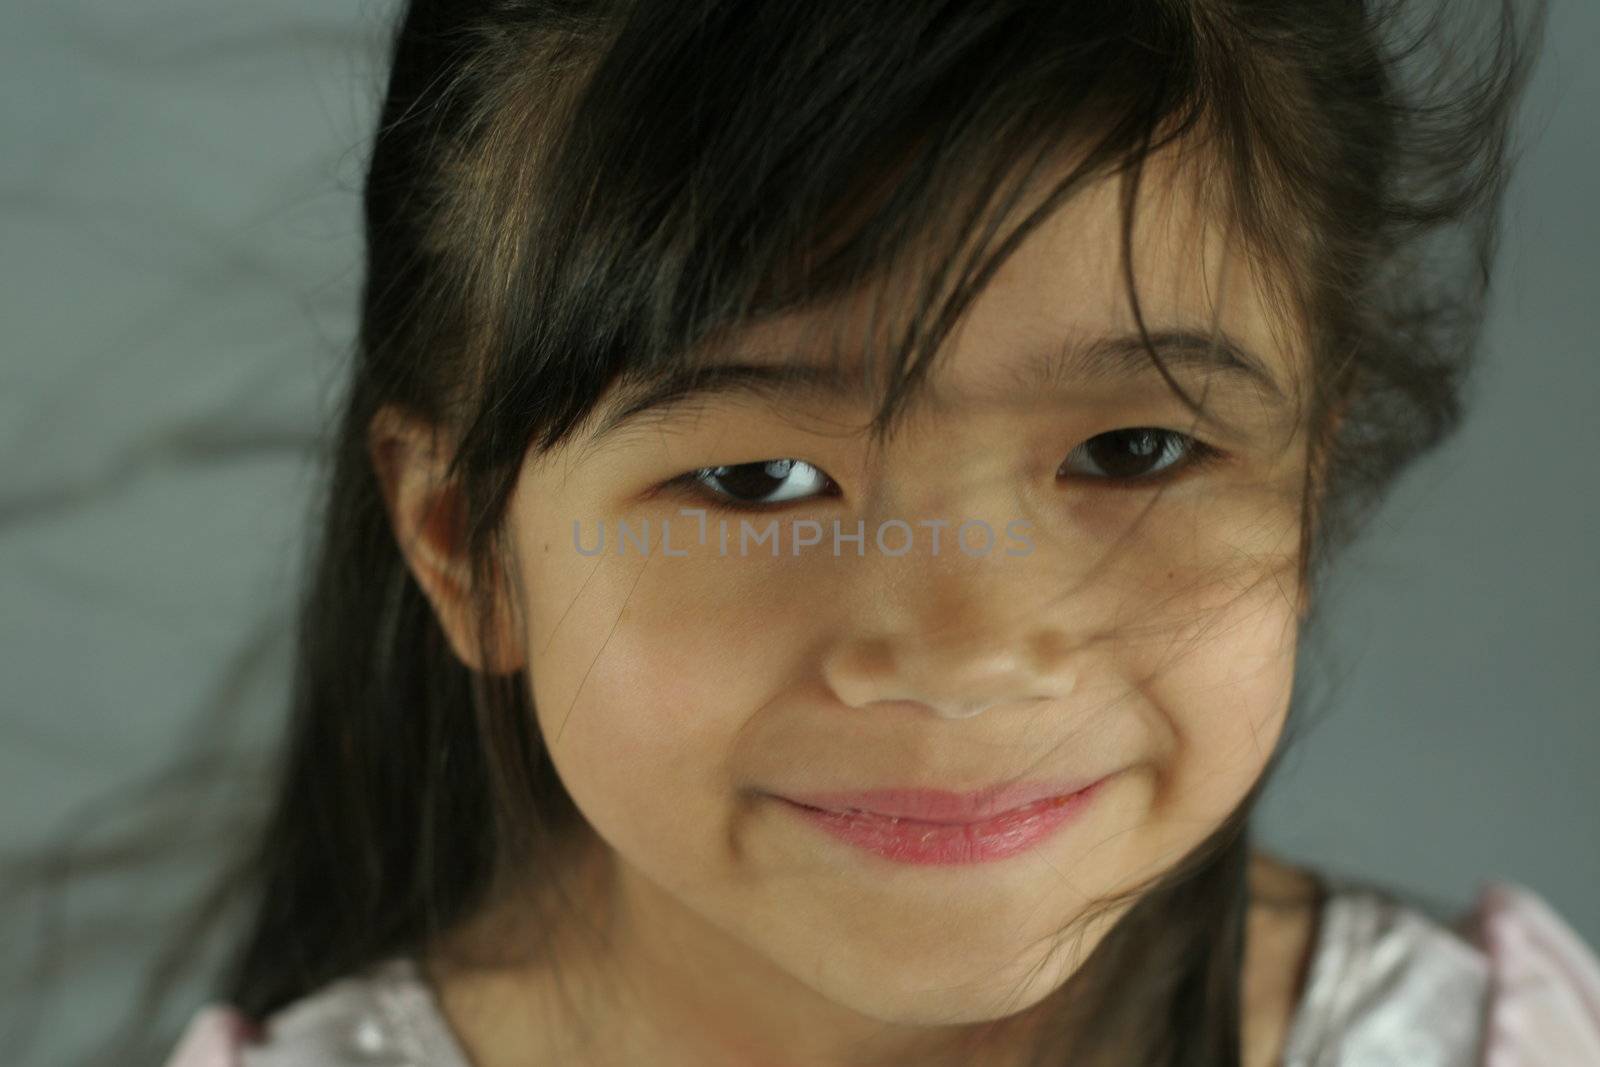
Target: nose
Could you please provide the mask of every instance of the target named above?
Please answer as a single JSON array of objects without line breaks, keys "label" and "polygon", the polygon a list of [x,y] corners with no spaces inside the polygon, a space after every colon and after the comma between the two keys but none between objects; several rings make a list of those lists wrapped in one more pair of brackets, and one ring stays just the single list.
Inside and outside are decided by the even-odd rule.
[{"label": "nose", "polygon": [[944,719],[966,719],[993,707],[1027,704],[1064,697],[1072,686],[1066,634],[1015,593],[974,578],[951,579],[946,575],[937,587],[927,590],[914,611],[886,612],[899,622],[837,642],[828,650],[823,672],[837,699],[859,709],[890,702],[914,702]]}]

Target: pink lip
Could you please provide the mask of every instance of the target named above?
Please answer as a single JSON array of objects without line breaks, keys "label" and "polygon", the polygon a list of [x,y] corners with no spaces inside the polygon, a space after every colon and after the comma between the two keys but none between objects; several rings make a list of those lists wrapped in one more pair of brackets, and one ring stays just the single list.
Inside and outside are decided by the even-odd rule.
[{"label": "pink lip", "polygon": [[[1066,783],[1067,792],[1037,794],[1062,786],[1035,783],[970,794],[917,790],[895,790],[792,798],[779,795],[785,806],[832,836],[896,862],[915,865],[958,865],[998,860],[1034,847],[1070,821],[1097,795],[1109,775],[1089,783]],[[852,802],[831,809],[813,804],[819,798],[838,806],[842,795]],[[908,809],[939,817],[932,820],[894,813]],[[1031,794],[1036,798],[1018,805],[1013,799]],[[993,812],[975,818],[974,812]],[[951,821],[952,812],[962,817]]]}]

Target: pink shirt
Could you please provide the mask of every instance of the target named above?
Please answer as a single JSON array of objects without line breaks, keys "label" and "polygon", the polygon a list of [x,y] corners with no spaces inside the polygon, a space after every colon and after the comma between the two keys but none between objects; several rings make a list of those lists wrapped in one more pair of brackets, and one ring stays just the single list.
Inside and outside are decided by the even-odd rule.
[{"label": "pink shirt", "polygon": [[[1514,882],[1488,881],[1468,911],[1446,924],[1375,886],[1316,871],[1329,889],[1305,989],[1286,1041],[1283,1067],[1355,1067],[1378,1063],[1425,1067],[1600,1067],[1600,957],[1535,891]],[[412,960],[400,956],[297,1000],[259,1026],[225,1003],[206,1004],[195,1013],[165,1067],[471,1067]]]}]

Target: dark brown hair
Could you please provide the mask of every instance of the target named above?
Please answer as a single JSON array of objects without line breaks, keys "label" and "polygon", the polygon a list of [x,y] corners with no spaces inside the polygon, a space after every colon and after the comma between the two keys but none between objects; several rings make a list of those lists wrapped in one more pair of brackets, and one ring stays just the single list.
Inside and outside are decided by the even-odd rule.
[{"label": "dark brown hair", "polygon": [[[155,969],[121,1049],[159,1056],[170,1035],[146,1026],[209,935],[221,958],[207,989],[258,1017],[374,960],[430,944],[492,897],[495,885],[545,869],[547,851],[578,816],[542,747],[525,677],[474,674],[456,658],[396,542],[367,446],[368,425],[386,404],[420,416],[446,431],[487,635],[504,564],[503,517],[525,457],[570,441],[612,387],[657,385],[681,373],[712,335],[892,278],[925,279],[907,329],[896,341],[877,428],[890,427],[955,321],[1019,240],[1091,178],[1112,173],[1124,183],[1123,266],[1133,309],[1132,210],[1147,156],[1179,145],[1223,214],[1277,283],[1272,298],[1304,328],[1311,360],[1304,411],[1313,432],[1301,542],[1301,581],[1314,587],[1404,468],[1454,431],[1474,356],[1511,154],[1507,136],[1544,22],[1543,4],[1485,0],[1476,9],[1356,0],[986,0],[982,3],[713,0],[698,4],[572,0],[409,0],[400,20],[365,187],[366,264],[359,334],[305,573],[288,728],[259,816],[245,816],[221,874]],[[1237,1063],[1248,819],[1270,771],[1204,845],[1149,887],[1072,981],[1074,992],[1099,990],[1101,1010],[1066,1025],[1086,1063],[1095,1049],[1121,1063],[1205,1067]],[[1069,145],[1083,154],[1069,177],[1041,191],[1034,178]]]}]

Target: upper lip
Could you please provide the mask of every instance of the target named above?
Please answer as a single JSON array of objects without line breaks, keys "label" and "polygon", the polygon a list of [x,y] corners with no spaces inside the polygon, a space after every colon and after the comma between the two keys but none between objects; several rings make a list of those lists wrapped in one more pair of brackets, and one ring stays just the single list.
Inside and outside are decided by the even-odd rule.
[{"label": "upper lip", "polygon": [[780,794],[783,798],[808,807],[841,812],[852,810],[933,823],[960,824],[981,821],[1040,800],[1078,793],[1107,776],[1092,778],[1011,782],[967,792],[906,787],[860,791],[836,791]]}]

